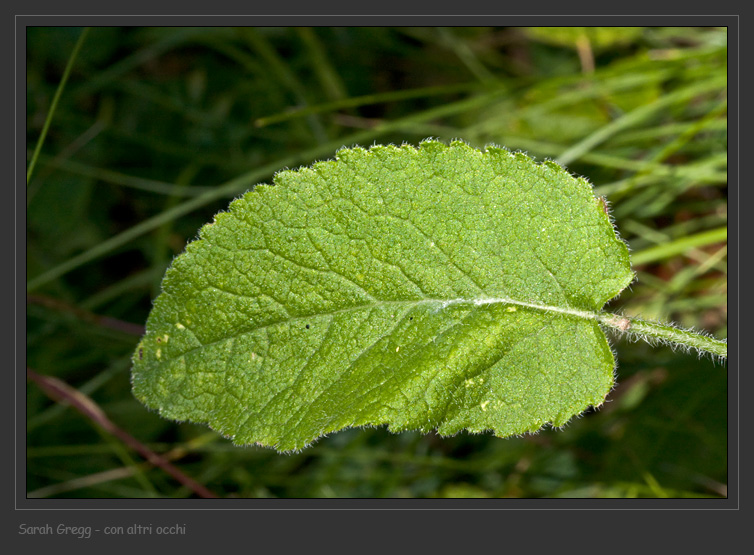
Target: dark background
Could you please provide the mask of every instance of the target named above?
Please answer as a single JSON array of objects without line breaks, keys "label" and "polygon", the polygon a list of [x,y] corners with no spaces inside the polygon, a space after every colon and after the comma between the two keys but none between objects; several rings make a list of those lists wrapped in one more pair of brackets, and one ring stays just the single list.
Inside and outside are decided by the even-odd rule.
[{"label": "dark background", "polygon": [[[727,365],[688,353],[612,338],[619,362],[618,386],[600,411],[587,413],[564,428],[507,440],[463,433],[451,438],[411,433],[393,435],[382,429],[351,430],[332,435],[297,455],[281,455],[257,447],[238,448],[205,427],[163,420],[138,403],[130,393],[130,358],[166,267],[212,216],[257,182],[269,182],[275,171],[331,157],[340,146],[463,139],[477,148],[492,143],[563,161],[572,172],[586,176],[610,202],[617,227],[630,246],[639,280],[607,309],[702,329],[723,339],[727,332],[727,29],[686,27],[580,28],[303,27],[299,28],[97,27],[86,34],[57,106],[51,114],[54,96],[83,30],[77,27],[30,27],[26,37],[27,159],[35,164],[27,189],[27,365],[47,385],[53,377],[90,398],[111,422],[218,496],[299,498],[562,497],[727,497]],[[57,404],[32,380],[27,383],[27,496],[33,498],[186,497],[198,495],[69,406]],[[46,121],[50,126],[38,157],[33,156]]]}]

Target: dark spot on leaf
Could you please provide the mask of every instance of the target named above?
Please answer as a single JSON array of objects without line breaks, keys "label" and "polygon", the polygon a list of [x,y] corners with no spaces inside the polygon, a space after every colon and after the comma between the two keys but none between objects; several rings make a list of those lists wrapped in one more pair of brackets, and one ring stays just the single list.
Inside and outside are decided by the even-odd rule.
[{"label": "dark spot on leaf", "polygon": [[139,348],[138,351],[138,356],[139,360],[142,360],[143,358],[143,348]]},{"label": "dark spot on leaf", "polygon": [[410,317],[410,320],[413,320],[413,317]]},{"label": "dark spot on leaf", "polygon": [[310,325],[308,324],[305,325],[306,329],[310,329]]},{"label": "dark spot on leaf", "polygon": [[157,337],[156,340],[157,343],[160,343],[161,342],[161,338],[159,337]]}]

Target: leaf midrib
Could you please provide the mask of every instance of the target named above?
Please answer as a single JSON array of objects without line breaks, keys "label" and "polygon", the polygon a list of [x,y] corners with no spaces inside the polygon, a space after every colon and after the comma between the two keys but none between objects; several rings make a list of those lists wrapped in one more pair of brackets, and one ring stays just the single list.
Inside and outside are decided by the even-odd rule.
[{"label": "leaf midrib", "polygon": [[389,306],[410,306],[414,307],[426,304],[440,304],[439,310],[455,305],[464,305],[481,306],[493,304],[504,304],[516,306],[538,311],[554,313],[586,320],[599,320],[600,313],[580,310],[569,307],[561,307],[521,301],[506,297],[493,297],[491,298],[467,299],[462,298],[450,299],[439,299],[431,298],[416,300],[390,301],[378,301],[331,311],[298,316],[294,316],[235,333],[214,341],[190,349],[176,356],[173,360],[181,359],[195,351],[209,347],[225,341],[272,327],[281,324],[318,317],[332,317],[345,313],[368,309],[381,308]]}]

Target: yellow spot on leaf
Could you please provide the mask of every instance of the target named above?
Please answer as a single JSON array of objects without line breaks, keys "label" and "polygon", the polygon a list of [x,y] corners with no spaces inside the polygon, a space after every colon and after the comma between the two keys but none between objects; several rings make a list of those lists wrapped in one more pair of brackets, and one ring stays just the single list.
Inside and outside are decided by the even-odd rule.
[{"label": "yellow spot on leaf", "polygon": [[483,402],[482,401],[481,405],[480,405],[483,411],[486,411],[486,408],[490,401],[488,400]]}]

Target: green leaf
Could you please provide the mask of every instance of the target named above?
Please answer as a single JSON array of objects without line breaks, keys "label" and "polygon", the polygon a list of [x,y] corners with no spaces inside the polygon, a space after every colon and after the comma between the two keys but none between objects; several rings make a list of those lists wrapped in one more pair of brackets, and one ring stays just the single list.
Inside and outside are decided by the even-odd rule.
[{"label": "green leaf", "polygon": [[392,431],[437,429],[443,435],[490,430],[502,437],[536,431],[547,423],[559,427],[590,406],[600,406],[613,385],[614,356],[597,321],[602,306],[633,279],[627,248],[617,235],[590,185],[553,162],[538,164],[523,154],[489,146],[483,153],[461,142],[424,141],[419,148],[383,146],[339,150],[335,160],[275,175],[275,186],[260,186],[230,204],[171,265],[147,323],[147,332],[134,354],[133,387],[136,397],[168,418],[206,423],[238,444],[256,443],[285,451],[301,449],[320,436],[349,427],[387,424]]}]

